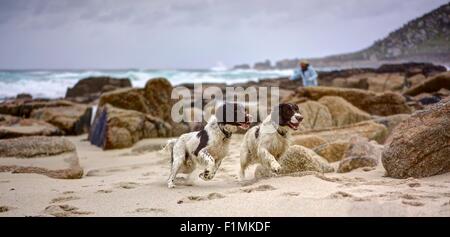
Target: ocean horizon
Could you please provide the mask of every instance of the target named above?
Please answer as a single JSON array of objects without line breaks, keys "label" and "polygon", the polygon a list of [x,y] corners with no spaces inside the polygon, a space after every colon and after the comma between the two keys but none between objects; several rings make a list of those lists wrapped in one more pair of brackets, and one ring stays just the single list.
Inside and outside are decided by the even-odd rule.
[{"label": "ocean horizon", "polygon": [[229,84],[246,82],[269,78],[276,78],[291,75],[292,70],[256,70],[250,69],[246,70],[236,69],[224,69],[212,68],[210,69],[148,69],[144,70],[138,69],[8,69],[0,70],[0,100],[4,100],[8,98],[12,98],[21,93],[26,93],[30,94],[35,98],[47,98],[52,99],[64,97],[67,89],[74,86],[79,80],[90,77],[107,76],[117,78],[129,78],[133,87],[143,87],[148,80],[152,78],[161,77],[167,78],[173,85],[179,85],[185,83],[224,83]]}]

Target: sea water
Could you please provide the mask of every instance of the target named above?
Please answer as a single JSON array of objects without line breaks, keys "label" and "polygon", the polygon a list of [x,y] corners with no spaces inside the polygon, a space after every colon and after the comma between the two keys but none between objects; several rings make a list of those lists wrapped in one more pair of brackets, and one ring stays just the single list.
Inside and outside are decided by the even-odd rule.
[{"label": "sea water", "polygon": [[218,70],[214,68],[206,70],[6,70],[0,71],[0,100],[13,97],[20,93],[29,93],[35,98],[59,98],[64,97],[68,87],[72,87],[81,79],[93,76],[108,76],[118,78],[130,78],[133,87],[143,87],[149,79],[157,77],[165,77],[174,85],[179,85],[185,83],[223,83],[230,84],[251,81],[257,81],[258,79],[275,78],[291,75],[292,70],[266,70],[262,71],[254,70]]}]

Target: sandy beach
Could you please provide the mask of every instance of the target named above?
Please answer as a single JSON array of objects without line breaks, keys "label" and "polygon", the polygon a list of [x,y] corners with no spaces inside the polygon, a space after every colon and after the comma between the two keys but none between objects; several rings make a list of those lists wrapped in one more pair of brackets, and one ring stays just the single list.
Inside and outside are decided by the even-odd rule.
[{"label": "sandy beach", "polygon": [[[75,144],[80,161],[85,173],[82,179],[71,180],[55,179],[36,174],[24,174],[0,173],[0,205],[2,209],[0,216],[450,216],[450,173],[419,179],[396,179],[384,177],[385,171],[381,164],[374,169],[359,169],[343,174],[334,173],[305,175],[301,177],[277,177],[256,181],[251,177],[247,177],[248,181],[242,182],[238,179],[239,160],[238,149],[231,149],[215,178],[208,182],[196,178],[192,185],[181,178],[177,180],[178,186],[174,189],[167,189],[166,184],[169,164],[167,154],[163,154],[158,151],[145,151],[145,147],[155,148],[164,143],[165,139],[146,139],[127,149],[104,151],[88,143],[85,135],[66,137]],[[231,146],[238,146],[243,135],[233,135]]]},{"label": "sandy beach", "polygon": [[[202,233],[213,235],[228,231],[226,222],[236,224],[230,232],[270,234],[293,227],[294,233],[304,233],[307,226],[314,232],[341,231],[365,234],[374,230],[393,234],[382,225],[399,228],[399,233],[414,232],[427,221],[401,221],[404,226],[382,220],[367,228],[361,225],[373,218],[344,218],[344,224],[333,220],[323,225],[315,220],[304,225],[269,217],[450,217],[450,0],[370,1],[293,0],[269,1],[214,1],[210,0],[140,1],[99,0],[85,1],[31,1],[1,0],[0,5],[0,207],[0,217],[57,217],[31,219],[49,221],[50,231],[38,231],[43,225],[26,226],[20,222],[17,229],[4,220],[5,229],[64,234],[76,230],[91,233],[77,223],[73,226],[58,225],[63,231],[54,231],[58,217],[188,217],[184,218],[154,218],[143,225],[146,232]],[[95,227],[100,230],[123,231],[128,235],[138,228],[118,225],[103,227],[96,220]],[[447,227],[445,222],[442,228],[435,225],[424,228],[426,234]],[[204,223],[193,223],[190,217],[206,217]],[[219,219],[234,219],[223,223],[209,224]],[[209,217],[264,217],[256,218],[213,218]],[[257,223],[264,224],[264,230],[255,229]],[[360,233],[354,227],[365,228]]]}]

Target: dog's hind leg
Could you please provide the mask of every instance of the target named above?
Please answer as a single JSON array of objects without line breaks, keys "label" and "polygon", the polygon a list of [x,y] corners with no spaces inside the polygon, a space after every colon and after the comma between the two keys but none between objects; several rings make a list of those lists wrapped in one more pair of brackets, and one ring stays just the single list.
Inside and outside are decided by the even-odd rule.
[{"label": "dog's hind leg", "polygon": [[241,181],[242,180],[244,180],[245,176],[245,171],[249,165],[250,163],[250,155],[246,147],[241,150],[240,157],[240,173],[239,173]]},{"label": "dog's hind leg", "polygon": [[184,157],[174,157],[173,164],[172,162],[171,172],[168,181],[168,188],[174,188],[175,186],[174,182],[176,175],[180,169],[183,163],[183,161]]},{"label": "dog's hind leg", "polygon": [[168,181],[168,188],[174,188],[175,186],[174,182],[176,175],[179,171],[185,159],[185,148],[180,143],[176,143],[173,148],[172,155],[172,161],[171,165],[170,174]]}]

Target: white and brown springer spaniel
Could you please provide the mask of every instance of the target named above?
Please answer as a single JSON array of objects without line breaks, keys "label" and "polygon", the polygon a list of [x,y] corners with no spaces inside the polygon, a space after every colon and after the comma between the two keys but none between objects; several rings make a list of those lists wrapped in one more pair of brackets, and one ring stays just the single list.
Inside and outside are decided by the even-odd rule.
[{"label": "white and brown springer spaniel", "polygon": [[178,139],[173,139],[169,140],[165,148],[171,152],[171,168],[167,186],[171,189],[175,187],[174,181],[177,173],[191,174],[195,170],[197,166],[202,166],[206,169],[198,176],[204,180],[211,180],[215,175],[223,159],[227,154],[231,136],[240,127],[244,129],[248,129],[250,125],[251,116],[246,113],[244,106],[238,103],[233,103],[225,102],[216,109],[215,115],[211,116],[203,130],[196,132],[192,132],[181,135]]},{"label": "white and brown springer spaniel", "polygon": [[297,105],[288,103],[284,103],[274,107],[270,115],[259,125],[248,130],[244,137],[244,140],[241,148],[240,161],[241,168],[240,173],[241,180],[245,178],[245,171],[249,165],[259,163],[268,169],[275,173],[279,172],[281,167],[277,160],[288,150],[290,143],[290,134],[292,130],[297,130],[303,117],[300,113]]}]

